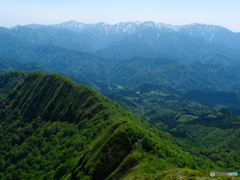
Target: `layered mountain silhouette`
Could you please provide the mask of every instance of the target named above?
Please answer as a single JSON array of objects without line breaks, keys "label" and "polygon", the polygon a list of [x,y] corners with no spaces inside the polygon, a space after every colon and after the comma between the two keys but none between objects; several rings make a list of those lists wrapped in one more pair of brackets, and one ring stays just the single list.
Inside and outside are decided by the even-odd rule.
[{"label": "layered mountain silhouette", "polygon": [[[58,72],[69,74],[70,73],[79,75],[95,81],[101,81],[108,84],[104,91],[106,92],[109,87],[113,86],[133,87],[143,82],[158,83],[172,86],[176,88],[183,89],[217,90],[239,90],[238,79],[238,64],[234,66],[230,66],[218,65],[225,61],[227,65],[233,60],[230,58],[226,58],[226,53],[222,51],[225,55],[215,59],[217,64],[204,64],[204,58],[198,57],[195,60],[199,58],[201,62],[187,64],[163,58],[155,58],[135,57],[123,60],[106,58],[91,53],[68,49],[56,46],[44,45],[36,44],[18,34],[14,34],[11,29],[1,28],[1,48],[0,54],[2,57],[13,58],[25,62],[34,62]],[[127,48],[129,53],[134,46],[130,46]],[[18,70],[27,70],[29,69],[19,67]],[[231,57],[235,57],[237,64],[238,54]],[[169,47],[167,46],[168,41],[165,42],[164,48]],[[170,52],[174,46],[169,45]],[[188,42],[183,39],[180,41],[184,43]],[[171,34],[167,34],[166,36],[177,35]],[[192,37],[184,35],[188,39]],[[119,52],[120,48],[116,48]],[[214,56],[211,52],[210,56]],[[145,51],[138,51],[141,53]]]},{"label": "layered mountain silhouette", "polygon": [[[129,22],[110,25],[105,23],[87,24],[71,21],[53,25],[42,25],[34,24],[9,28],[0,28],[0,88],[0,179],[7,180],[35,179],[46,180],[98,180],[123,179],[127,180],[138,179],[209,179],[209,172],[238,172],[240,167],[239,150],[240,104],[239,62],[240,58],[239,47],[239,34],[219,26],[200,24],[191,24],[179,26],[150,22]],[[224,177],[217,177],[214,179],[227,179]]]},{"label": "layered mountain silhouette", "polygon": [[[239,41],[240,35],[220,26],[200,24],[191,24],[183,26],[176,26],[160,23],[156,23],[149,21],[141,23],[139,22],[135,22],[119,23],[114,25],[110,25],[105,23],[89,24],[85,24],[71,21],[55,25],[44,26],[38,25],[27,25],[23,27],[16,27],[12,29],[13,33],[20,35],[24,38],[36,43],[54,45],[58,42],[58,46],[82,51],[93,52],[105,57],[126,59],[135,56],[159,57],[163,57],[182,61],[187,63],[197,61],[210,64],[219,64],[232,65],[239,62],[239,50],[240,46]],[[31,33],[25,33],[20,31],[31,31]],[[63,38],[56,38],[56,34],[60,34],[57,36]],[[73,39],[78,39],[78,44],[77,42]],[[35,28],[31,30],[27,28]],[[66,37],[68,37],[68,41],[66,41]]]}]

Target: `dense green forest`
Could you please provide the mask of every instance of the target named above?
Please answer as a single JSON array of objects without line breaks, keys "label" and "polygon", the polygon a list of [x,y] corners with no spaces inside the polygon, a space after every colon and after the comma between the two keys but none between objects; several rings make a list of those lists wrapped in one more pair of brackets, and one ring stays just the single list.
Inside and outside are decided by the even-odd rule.
[{"label": "dense green forest", "polygon": [[220,171],[229,170],[238,171],[237,166],[232,167],[228,164],[217,162],[211,157],[201,151],[182,142],[172,136],[168,133],[160,130],[146,122],[132,113],[124,109],[104,96],[87,86],[76,84],[67,77],[63,77],[57,74],[45,74],[38,71],[28,75],[24,82],[18,85],[0,104],[0,119],[1,123],[0,130],[0,158],[0,172],[1,179],[148,179],[179,178],[208,177],[211,170]]},{"label": "dense green forest", "polygon": [[121,179],[128,180],[189,179],[238,179],[238,177],[220,177],[210,178],[209,173],[213,171],[218,172],[240,172],[240,70],[239,35],[220,27],[205,26],[198,24],[180,27],[177,31],[170,27],[160,24],[161,28],[152,22],[136,23],[121,23],[116,26],[103,23],[88,25],[72,21],[64,24],[49,26],[35,24],[24,27],[18,26],[12,29],[0,28],[0,180],[36,180],[116,180]]},{"label": "dense green forest", "polygon": [[18,60],[14,59],[6,58],[0,58],[0,72],[1,74],[5,72],[10,71],[17,70],[30,71],[30,72],[38,70],[43,72],[48,73],[52,72],[53,71],[49,68],[43,66],[35,62],[22,62]]},{"label": "dense green forest", "polygon": [[168,132],[191,146],[199,149],[201,153],[211,159],[220,166],[224,166],[230,170],[233,168],[240,168],[239,165],[240,160],[239,157],[239,147],[240,117],[232,113],[234,113],[239,115],[240,105],[239,93],[233,91],[211,92],[207,92],[192,90],[190,91],[176,90],[168,86],[153,84],[146,84],[146,83],[129,90],[124,89],[116,91],[111,94],[104,94],[112,100],[118,103],[123,107],[143,118],[146,121],[164,131]]},{"label": "dense green forest", "polygon": [[4,99],[16,86],[24,82],[25,78],[27,77],[30,72],[24,71],[12,71],[1,74],[0,75],[0,100]]},{"label": "dense green forest", "polygon": [[92,88],[100,92],[110,92],[118,89],[118,86],[117,86],[113,84],[109,84],[95,80],[87,78],[79,74],[74,73],[70,72],[68,73],[54,70],[45,66],[43,66],[35,62],[22,62],[14,59],[4,58],[0,58],[0,73],[3,73],[8,71],[17,70],[27,71],[32,72],[38,70],[42,72],[49,73],[54,72],[60,74],[64,76],[67,76],[75,82],[79,84],[83,84]]},{"label": "dense green forest", "polygon": [[[134,111],[134,113],[140,113],[144,111],[144,108],[160,106],[167,107],[167,106],[173,108],[175,104],[178,106],[178,104],[192,104],[197,111],[215,108],[222,108],[226,109],[235,114],[238,115],[240,114],[240,95],[238,91],[212,91],[190,90],[181,90],[175,89],[169,86],[159,84],[143,83],[131,89],[122,89],[115,91],[110,92],[110,94],[103,93],[108,97],[118,103],[125,108],[129,110]],[[192,112],[191,108],[187,111]]]}]

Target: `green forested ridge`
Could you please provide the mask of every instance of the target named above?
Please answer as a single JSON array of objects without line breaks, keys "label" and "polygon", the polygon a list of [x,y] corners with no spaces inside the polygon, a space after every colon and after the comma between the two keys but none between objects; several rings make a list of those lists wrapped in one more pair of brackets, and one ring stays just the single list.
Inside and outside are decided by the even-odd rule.
[{"label": "green forested ridge", "polygon": [[240,105],[239,92],[230,91],[214,92],[208,92],[193,90],[188,91],[176,90],[167,86],[156,84],[149,84],[145,83],[129,90],[121,90],[105,95],[122,106],[143,118],[148,122],[161,129],[168,132],[188,144],[199,149],[202,154],[204,154],[211,159],[221,167],[225,166],[229,171],[233,168],[240,168],[239,165],[239,147],[240,117],[229,112],[230,111],[239,115]]},{"label": "green forested ridge", "polygon": [[[74,62],[70,62],[71,58],[63,57],[62,61],[66,63],[65,65],[60,68],[55,66],[51,66],[52,69],[57,72],[63,72],[65,75],[70,74],[78,74],[91,79],[101,81],[109,84],[122,86],[125,87],[133,87],[143,82],[157,83],[171,86],[178,89],[222,90],[239,90],[239,65],[233,66],[211,65],[206,65],[199,63],[194,63],[189,65],[161,58],[156,59],[152,58],[135,57],[121,62],[107,59],[102,59],[93,55],[86,54],[82,56],[81,55],[82,61],[77,60]],[[25,63],[22,65],[17,61],[4,59],[3,64],[1,69],[5,69],[11,64],[17,69],[31,71],[39,67],[40,71],[51,72],[33,62]],[[58,64],[58,58],[56,58],[52,64]],[[36,57],[35,61],[42,57]],[[45,64],[44,67],[49,66],[49,64]],[[8,64],[4,62],[4,61],[10,62]]]},{"label": "green forested ridge", "polygon": [[[25,81],[12,91],[5,100],[1,101],[0,108],[0,120],[1,124],[0,129],[0,175],[1,179],[94,179],[98,178],[103,179],[123,179],[150,178],[155,175],[159,177],[164,176],[168,176],[165,171],[176,168],[186,168],[185,173],[179,173],[178,177],[185,177],[208,176],[210,170],[221,171],[227,167],[218,165],[204,154],[201,154],[199,150],[186,145],[170,135],[161,131],[150,125],[130,112],[122,108],[117,104],[88,87],[74,83],[69,78],[61,76],[57,74],[45,74],[38,71],[28,75]],[[160,174],[163,170],[165,175]]]},{"label": "green forested ridge", "polygon": [[39,64],[35,62],[22,62],[15,59],[5,58],[0,58],[0,74],[1,74],[8,71],[19,70],[30,71],[30,72],[34,71],[39,70],[46,73],[52,72],[52,70]]},{"label": "green forested ridge", "polygon": [[29,73],[30,72],[22,71],[12,71],[1,74],[0,75],[0,98],[1,100],[9,94],[12,90],[15,87],[19,84],[23,82]]},{"label": "green forested ridge", "polygon": [[[193,160],[189,153],[184,153],[167,141],[153,133],[129,121],[121,119],[120,121],[112,121],[103,133],[101,137],[94,142],[85,152],[83,156],[80,159],[78,163],[73,169],[72,177],[66,179],[97,179],[101,180],[106,179],[130,179],[140,177],[145,179],[149,176],[170,168],[178,166],[179,167],[186,167],[193,169],[198,169],[196,164],[202,168],[205,166],[201,160],[195,157]],[[199,154],[202,159],[203,157],[207,165],[210,161]],[[199,173],[203,176],[203,174]]]},{"label": "green forested ridge", "polygon": [[[39,72],[37,72],[29,75],[25,82],[10,94],[6,100],[2,102],[1,109],[1,175],[9,179],[51,179],[56,169],[62,164],[66,173],[70,171],[75,158],[81,155],[81,152],[89,142],[96,137],[109,122],[106,119],[111,118],[124,116],[117,109],[116,105],[98,93],[85,86],[75,84],[68,79],[55,74],[45,75]],[[109,102],[112,107],[108,106]]]},{"label": "green forested ridge", "polygon": [[130,88],[132,88],[144,82],[152,83],[156,83],[170,86],[179,89],[192,90],[190,89],[207,90],[239,90],[239,65],[233,66],[214,65],[210,65],[202,64],[198,62],[190,64],[186,64],[176,61],[172,61],[167,59],[161,58],[155,58],[133,57],[121,63],[116,67],[114,69],[114,73],[111,79],[117,84]]},{"label": "green forested ridge", "polygon": [[3,73],[9,71],[16,70],[20,70],[32,72],[38,70],[42,72],[48,73],[55,72],[64,76],[67,76],[75,82],[79,84],[83,84],[92,88],[98,91],[103,92],[109,92],[117,89],[118,88],[116,85],[112,84],[108,84],[98,81],[87,78],[79,74],[74,73],[70,72],[68,73],[54,70],[49,68],[45,66],[43,66],[35,62],[22,62],[14,59],[4,58],[0,58],[0,73]]}]

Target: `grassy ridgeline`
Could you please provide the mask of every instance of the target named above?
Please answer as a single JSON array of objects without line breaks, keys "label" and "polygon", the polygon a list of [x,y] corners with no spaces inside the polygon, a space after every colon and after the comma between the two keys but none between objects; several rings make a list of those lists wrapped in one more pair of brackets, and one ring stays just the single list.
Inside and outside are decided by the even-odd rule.
[{"label": "grassy ridgeline", "polygon": [[57,74],[47,74],[37,71],[29,75],[24,82],[14,89],[4,101],[1,101],[0,114],[1,125],[0,130],[0,179],[19,179],[95,179],[100,176],[101,179],[118,179],[122,178],[131,179],[137,177],[147,178],[164,170],[175,168],[197,169],[196,173],[191,174],[191,176],[204,176],[201,172],[208,174],[210,170],[223,170],[212,161],[205,156],[200,154],[197,149],[192,148],[180,142],[175,138],[168,134],[158,130],[135,115],[121,107],[96,91],[83,85],[76,84],[67,77],[63,77]]}]

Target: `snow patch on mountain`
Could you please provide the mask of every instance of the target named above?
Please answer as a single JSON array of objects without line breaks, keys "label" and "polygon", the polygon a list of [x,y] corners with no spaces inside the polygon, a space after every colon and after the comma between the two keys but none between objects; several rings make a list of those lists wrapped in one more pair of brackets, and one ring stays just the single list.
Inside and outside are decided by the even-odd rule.
[{"label": "snow patch on mountain", "polygon": [[137,21],[134,22],[137,26],[141,24],[141,22]]},{"label": "snow patch on mountain", "polygon": [[[122,33],[127,34],[131,34],[138,30],[144,29],[152,27],[157,29],[172,32],[176,31],[174,32],[180,31],[184,29],[186,30],[194,26],[197,27],[202,34],[206,34],[204,33],[209,32],[212,34],[212,30],[213,30],[217,27],[215,26],[200,24],[192,23],[182,26],[184,25],[173,25],[161,23],[157,23],[150,21],[141,22],[137,21],[133,22],[122,22],[112,25],[110,25],[106,23],[99,23],[87,24],[81,23],[74,21],[68,21],[70,22],[65,22],[60,24],[54,25],[53,26],[61,28],[65,28],[76,31],[82,31],[91,29],[94,30],[107,33],[105,34],[107,35],[116,33],[117,34]],[[189,30],[190,35],[194,34],[193,33],[191,29],[191,31]]]},{"label": "snow patch on mountain", "polygon": [[209,41],[212,42],[212,39],[214,35],[213,33],[212,36]]},{"label": "snow patch on mountain", "polygon": [[[231,33],[231,31],[225,28],[219,26],[213,25],[209,25],[197,23],[192,23],[184,25],[173,25],[162,23],[157,23],[152,21],[138,22],[140,21],[128,22],[122,22],[111,25],[103,22],[88,24],[83,23],[72,20],[72,21],[62,23],[53,25],[41,25],[31,24],[26,27],[35,28],[50,27],[61,28],[65,28],[73,31],[84,32],[90,32],[98,34],[99,33],[104,35],[105,39],[106,37],[115,38],[126,37],[131,34],[136,33],[137,36],[141,37],[140,33],[143,34],[143,31],[154,30],[158,39],[160,36],[160,32],[167,33],[179,32],[187,35],[196,37],[203,38],[208,41],[213,42],[219,37],[219,30],[223,31],[227,33]],[[215,38],[213,38],[215,33]],[[16,26],[14,29],[18,27]]]}]

